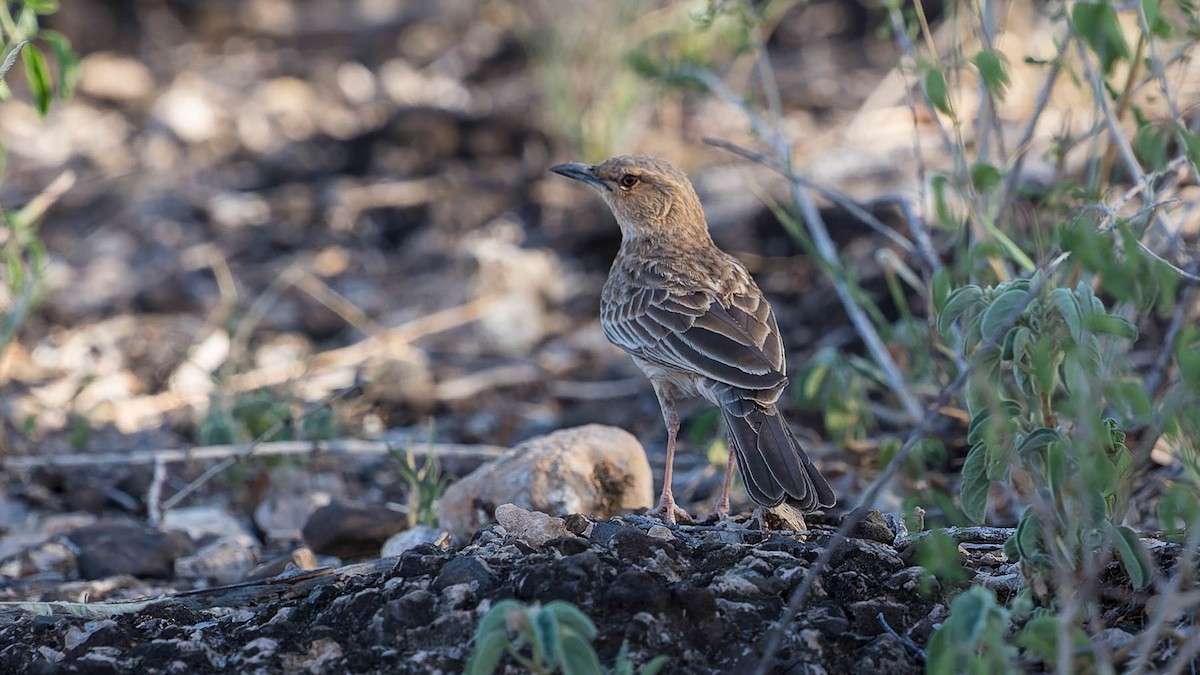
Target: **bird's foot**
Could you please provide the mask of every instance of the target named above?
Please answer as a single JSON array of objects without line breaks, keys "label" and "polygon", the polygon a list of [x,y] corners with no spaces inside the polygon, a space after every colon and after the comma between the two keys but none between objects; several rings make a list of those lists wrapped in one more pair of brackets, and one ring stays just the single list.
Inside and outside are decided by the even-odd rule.
[{"label": "bird's foot", "polygon": [[660,518],[668,525],[673,525],[677,524],[681,521],[686,524],[690,524],[694,522],[692,517],[675,503],[673,496],[668,493],[664,492],[660,499],[660,503],[658,507],[648,512],[648,515]]},{"label": "bird's foot", "polygon": [[704,516],[697,521],[699,524],[710,525],[729,521],[729,504],[718,504],[716,509],[712,512]]}]

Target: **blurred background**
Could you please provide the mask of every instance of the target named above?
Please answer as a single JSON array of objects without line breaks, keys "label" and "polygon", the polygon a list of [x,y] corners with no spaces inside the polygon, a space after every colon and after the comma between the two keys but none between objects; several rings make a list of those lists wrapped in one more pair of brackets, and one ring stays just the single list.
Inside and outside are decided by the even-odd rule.
[{"label": "blurred background", "polygon": [[[707,135],[752,142],[743,114],[698,88],[657,79],[647,65],[681,54],[720,69],[734,88],[751,89],[753,61],[745,52],[751,32],[735,13],[703,25],[708,3],[394,1],[78,2],[45,18],[44,26],[66,35],[80,60],[76,93],[40,120],[17,67],[10,78],[18,95],[0,107],[0,132],[9,157],[0,200],[10,210],[57,186],[37,232],[46,250],[44,278],[0,365],[3,452],[10,456],[153,449],[247,441],[336,391],[361,382],[363,391],[338,399],[317,422],[285,429],[282,436],[377,438],[389,430],[411,430],[423,439],[431,425],[438,440],[503,446],[556,428],[594,421],[623,426],[660,452],[664,434],[652,391],[630,361],[604,341],[597,319],[600,289],[620,236],[601,201],[545,170],[552,163],[639,152],[664,155],[690,170],[707,205],[716,241],[746,261],[778,309],[795,369],[822,344],[848,340],[833,295],[813,292],[820,276],[755,192],[786,194],[767,171],[700,142]],[[895,61],[895,48],[876,32],[886,17],[866,4],[839,1],[765,4],[787,120],[800,157],[838,149],[841,129]],[[688,417],[691,460],[707,470],[709,444],[719,440],[715,416]],[[68,501],[88,493],[57,487]]]},{"label": "blurred background", "polygon": [[[1055,80],[1061,12],[1032,3],[1007,3],[975,31],[936,2],[905,7],[852,0],[750,2],[282,0],[74,0],[42,18],[47,82],[76,84],[73,96],[48,104],[25,66],[9,71],[13,97],[0,105],[0,141],[7,150],[0,205],[29,217],[5,233],[6,246],[28,245],[23,260],[36,283],[18,284],[23,265],[10,266],[1,305],[7,342],[0,363],[0,454],[29,460],[10,501],[12,521],[30,509],[144,512],[151,465],[113,463],[85,472],[40,466],[36,458],[220,445],[255,440],[354,438],[505,446],[556,429],[595,421],[626,428],[644,442],[659,476],[665,435],[653,393],[628,358],[604,341],[597,319],[600,289],[620,239],[612,218],[594,194],[545,171],[553,163],[638,152],[662,155],[686,167],[696,183],[716,242],[746,263],[776,308],[793,372],[784,410],[839,494],[856,495],[913,426],[913,401],[931,401],[953,370],[934,353],[923,285],[933,270],[910,245],[908,222],[926,222],[938,256],[1002,280],[1020,269],[962,254],[970,237],[981,236],[984,257],[1028,245],[1017,262],[1044,251],[1042,232],[1074,202],[1067,178],[1120,195],[1129,177],[1098,140],[1106,109],[1093,103],[1084,69]],[[1149,74],[1127,91],[1139,160],[1166,162],[1173,119],[1194,120],[1199,83],[1185,47],[1166,58],[1174,98],[1165,99]],[[707,137],[789,153],[793,168],[826,190],[817,200],[839,259],[833,274],[814,261],[787,182],[768,168],[704,143]],[[925,508],[962,519],[948,492],[964,459],[967,412],[955,408],[939,419],[932,442],[905,471],[914,487],[931,490]],[[726,451],[714,414],[699,407],[686,412],[678,494],[689,504],[712,503]],[[942,174],[970,174],[965,193],[999,184],[1001,172],[1005,170],[1003,237],[964,232]],[[383,472],[336,469],[315,489],[309,467],[291,467],[306,490],[373,501],[403,499],[405,484]],[[251,463],[215,490],[253,511],[288,471]],[[849,282],[880,333],[885,354],[865,348],[834,290]],[[1174,250],[1195,233],[1195,184],[1179,184]],[[913,42],[949,63],[950,77],[932,78],[925,60],[912,61]],[[186,486],[202,467],[172,464],[165,493]],[[1124,54],[1099,52],[1105,72],[1119,83]],[[880,356],[893,361],[910,391],[891,387]],[[1166,332],[1169,314],[1142,321],[1143,336]],[[853,216],[844,201],[828,189],[861,201]],[[78,59],[50,50],[66,40]],[[869,228],[859,216],[864,210],[882,221]],[[981,43],[990,57],[965,59]],[[1151,350],[1129,364],[1149,368]]]}]

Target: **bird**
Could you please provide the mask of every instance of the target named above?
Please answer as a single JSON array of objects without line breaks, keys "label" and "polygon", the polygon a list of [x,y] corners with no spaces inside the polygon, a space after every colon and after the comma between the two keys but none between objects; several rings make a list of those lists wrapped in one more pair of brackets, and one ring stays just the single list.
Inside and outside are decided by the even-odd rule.
[{"label": "bird", "polygon": [[563,163],[548,170],[595,188],[610,209],[621,231],[621,244],[601,293],[600,324],[608,340],[630,355],[649,380],[659,402],[668,436],[664,484],[655,513],[670,525],[691,517],[675,503],[671,482],[679,420],[675,401],[701,397],[717,407],[724,419],[731,450],[714,516],[721,521],[728,518],[730,483],[736,463],[750,498],[763,507],[775,507],[785,501],[807,514],[836,504],[833,490],[805,452],[776,406],[788,383],[784,349],[774,311],[741,261],[719,249],[711,237],[701,201],[685,172],[670,160],[648,155],[616,156],[597,164]]}]

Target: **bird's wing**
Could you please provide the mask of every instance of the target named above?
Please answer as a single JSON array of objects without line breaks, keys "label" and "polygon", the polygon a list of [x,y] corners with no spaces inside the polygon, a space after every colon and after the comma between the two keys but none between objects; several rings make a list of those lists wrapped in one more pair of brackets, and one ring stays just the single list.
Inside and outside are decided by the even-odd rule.
[{"label": "bird's wing", "polygon": [[630,290],[622,302],[608,303],[602,312],[602,325],[609,340],[626,351],[659,366],[700,374],[716,382],[748,390],[776,389],[786,383],[780,339],[772,309],[756,290],[730,296],[727,306],[708,292],[674,293],[661,288],[638,287]]}]

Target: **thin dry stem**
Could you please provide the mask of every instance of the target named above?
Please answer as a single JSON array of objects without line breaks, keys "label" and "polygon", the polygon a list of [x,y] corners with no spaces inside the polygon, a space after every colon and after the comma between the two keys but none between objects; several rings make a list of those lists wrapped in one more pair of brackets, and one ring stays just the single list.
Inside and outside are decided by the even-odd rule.
[{"label": "thin dry stem", "polygon": [[[908,435],[903,445],[886,467],[865,491],[858,508],[846,517],[834,536],[808,570],[799,586],[793,591],[783,614],[768,634],[763,650],[763,656],[756,665],[754,672],[759,675],[770,673],[784,636],[793,619],[806,600],[815,582],[843,542],[874,505],[880,493],[906,461],[912,450],[923,437],[941,409],[959,394],[967,379],[977,366],[977,361],[973,360],[943,388],[937,399]],[[977,354],[986,353],[996,346],[1046,282],[1052,271],[1069,256],[1063,252],[1044,266],[1045,273],[1033,283],[1025,298],[983,344]]]}]

